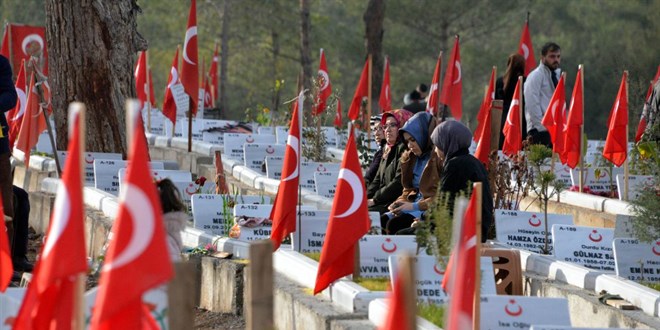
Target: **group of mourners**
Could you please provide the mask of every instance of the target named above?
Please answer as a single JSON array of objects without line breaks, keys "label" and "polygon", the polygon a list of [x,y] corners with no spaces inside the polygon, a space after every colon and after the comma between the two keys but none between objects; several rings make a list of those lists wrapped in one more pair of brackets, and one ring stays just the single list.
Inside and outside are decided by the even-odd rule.
[{"label": "group of mourners", "polygon": [[376,142],[379,146],[365,175],[369,211],[378,211],[381,215],[381,226],[384,234],[408,235],[414,234],[420,221],[430,221],[430,209],[434,202],[437,194],[446,194],[451,213],[454,199],[462,192],[467,192],[469,183],[483,182],[482,215],[482,241],[486,241],[488,230],[492,223],[493,203],[488,182],[488,174],[483,164],[469,153],[472,137],[470,130],[459,121],[448,119],[439,123],[437,118],[427,112],[419,112],[415,114],[403,109],[389,111],[371,118],[371,126]]}]

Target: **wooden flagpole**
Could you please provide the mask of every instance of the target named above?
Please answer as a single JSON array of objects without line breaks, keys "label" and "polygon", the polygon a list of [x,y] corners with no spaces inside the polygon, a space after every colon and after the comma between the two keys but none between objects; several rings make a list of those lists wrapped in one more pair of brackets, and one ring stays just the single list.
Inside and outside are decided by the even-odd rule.
[{"label": "wooden flagpole", "polygon": [[5,26],[5,30],[7,31],[8,45],[9,49],[8,50],[9,56],[8,61],[9,59],[10,66],[12,69],[12,77],[15,78],[18,74],[16,68],[14,68],[13,62],[13,58],[14,58],[12,49],[13,45],[11,28],[11,24],[7,22]]},{"label": "wooden flagpole", "polygon": [[473,309],[474,313],[473,318],[473,329],[480,329],[480,299],[481,277],[481,270],[480,268],[481,264],[480,260],[481,252],[481,240],[482,232],[481,234],[482,211],[482,190],[483,183],[479,182],[473,183],[473,194],[475,194],[476,204],[475,215],[476,229],[475,256],[476,254],[474,269],[475,272]]},{"label": "wooden flagpole", "polygon": [[371,129],[369,123],[371,117],[372,111],[372,67],[373,59],[371,53],[368,56],[368,88],[367,111],[367,117],[363,125],[366,126],[367,136],[367,147],[369,147],[371,143]]},{"label": "wooden flagpole", "polygon": [[[72,329],[77,330],[81,330],[85,328],[85,321],[84,317],[85,305],[84,295],[85,289],[86,277],[85,273],[81,273],[76,278],[74,285],[73,313],[72,322]],[[79,121],[78,125],[80,137],[79,139],[80,147],[80,153],[84,154],[86,147],[86,108],[84,104],[79,102],[74,102],[69,105],[69,114],[75,110],[79,111]],[[82,170],[77,178],[79,181],[81,186],[84,186],[84,173]],[[84,157],[79,157],[80,164],[80,168],[84,170]],[[72,120],[70,116],[68,120]]]},{"label": "wooden flagpole", "polygon": [[417,305],[416,274],[415,270],[416,266],[412,254],[406,253],[400,258],[400,264],[398,268],[398,274],[401,287],[395,289],[401,289],[406,313],[402,316],[406,318],[404,323],[408,325],[408,329],[416,329]]},{"label": "wooden flagpole", "polygon": [[151,98],[150,91],[150,86],[151,80],[150,82],[149,65],[149,60],[148,51],[146,50],[143,52],[145,53],[145,57],[146,67],[145,66],[146,78],[145,76],[146,86],[145,91],[146,95],[147,117],[147,130],[150,134],[151,132],[151,104],[150,102]]},{"label": "wooden flagpole", "polygon": [[580,92],[582,96],[582,105],[580,110],[582,114],[582,119],[583,123],[580,126],[580,131],[579,152],[579,192],[582,193],[583,191],[584,179],[583,170],[584,172],[583,153],[582,147],[583,149],[584,131],[584,83],[584,68],[583,64],[578,65],[578,69],[581,73],[580,77],[581,79],[580,83],[581,88]]},{"label": "wooden flagpole", "polygon": [[[629,165],[628,144],[629,126],[627,123],[625,131],[625,136],[626,140],[625,141],[626,159],[624,163],[624,195],[622,199],[626,201],[630,200],[629,199]],[[628,107],[628,102],[629,98],[628,93],[628,73],[627,69],[624,73],[626,78],[624,82],[625,83],[626,97],[626,104]]]},{"label": "wooden flagpole", "polygon": [[521,135],[521,139],[522,137],[527,132],[523,132],[523,127],[522,122],[524,119],[524,112],[522,100],[523,94],[523,78],[522,76],[518,76],[518,82],[517,86],[519,86],[518,95],[519,120],[520,129]]}]

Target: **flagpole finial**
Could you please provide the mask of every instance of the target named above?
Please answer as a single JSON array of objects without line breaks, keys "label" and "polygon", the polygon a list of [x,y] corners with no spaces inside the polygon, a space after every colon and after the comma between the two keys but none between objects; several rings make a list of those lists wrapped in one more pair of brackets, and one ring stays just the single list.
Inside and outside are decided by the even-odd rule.
[{"label": "flagpole finial", "polygon": [[527,11],[526,23],[529,24],[529,20],[531,12],[529,11]]}]

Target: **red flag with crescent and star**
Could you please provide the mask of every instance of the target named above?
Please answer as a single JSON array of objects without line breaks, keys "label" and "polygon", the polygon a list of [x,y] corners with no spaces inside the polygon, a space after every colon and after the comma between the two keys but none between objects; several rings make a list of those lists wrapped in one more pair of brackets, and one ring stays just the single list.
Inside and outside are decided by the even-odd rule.
[{"label": "red flag with crescent and star", "polygon": [[370,222],[368,213],[365,186],[356,146],[354,127],[349,127],[349,137],[340,169],[325,239],[321,252],[314,293],[317,294],[325,289],[333,282],[342,277],[353,273],[354,266],[355,250],[360,238],[370,230]]},{"label": "red flag with crescent and star", "polygon": [[218,83],[218,65],[219,59],[218,44],[216,41],[214,53],[211,64],[209,70],[208,76],[210,77],[210,81],[213,100],[214,105],[218,97],[219,88]]},{"label": "red flag with crescent and star", "polygon": [[647,118],[650,106],[651,97],[653,93],[653,89],[656,83],[660,77],[660,67],[659,65],[655,76],[651,82],[647,91],[647,94],[645,98],[645,102],[639,122],[637,128],[635,136],[635,141],[636,143],[640,141],[646,129],[647,125]]},{"label": "red flag with crescent and star", "polygon": [[531,37],[529,30],[529,21],[526,21],[522,31],[521,38],[519,42],[518,50],[518,54],[522,55],[525,60],[525,65],[524,76],[526,77],[537,65],[534,54],[534,50]]},{"label": "red flag with crescent and star", "polygon": [[512,158],[522,150],[521,113],[520,105],[521,101],[521,91],[522,87],[521,85],[522,79],[518,79],[512,99],[510,107],[503,130],[505,138],[502,148],[502,152],[508,157]]},{"label": "red flag with crescent and star", "polygon": [[73,311],[85,302],[74,301],[76,276],[85,274],[88,268],[86,255],[84,223],[85,213],[83,198],[83,167],[84,135],[83,131],[84,117],[82,103],[70,105],[69,112],[69,144],[62,179],[57,192],[46,241],[38,259],[33,276],[18,314],[13,326],[18,329],[47,329],[54,325],[54,328],[69,328],[73,320]]},{"label": "red flag with crescent and star", "polygon": [[162,111],[164,116],[170,120],[174,126],[176,122],[176,117],[177,109],[175,101],[174,96],[171,89],[173,85],[180,83],[179,79],[178,68],[178,59],[179,49],[178,46],[174,58],[173,58],[167,85],[164,98]]},{"label": "red flag with crescent and star", "polygon": [[146,291],[162,284],[173,276],[173,268],[168,251],[160,201],[148,164],[146,147],[139,137],[144,134],[144,129],[139,120],[140,114],[137,101],[129,101],[127,108],[127,121],[131,144],[129,152],[129,161],[125,182],[119,198],[119,210],[112,228],[112,239],[110,240],[101,274],[94,312],[90,329],[137,329],[148,319],[143,310],[142,296]]},{"label": "red flag with crescent and star", "polygon": [[191,110],[193,117],[197,113],[199,93],[199,79],[198,56],[198,41],[197,34],[196,11],[196,0],[192,0],[191,4],[186,32],[183,46],[181,70],[181,83],[183,84],[185,92],[187,93],[192,100]]},{"label": "red flag with crescent and star", "polygon": [[452,115],[456,120],[460,120],[462,116],[462,71],[459,44],[459,36],[456,34],[455,41],[445,75],[440,98],[440,102],[448,106]]},{"label": "red flag with crescent and star", "polygon": [[333,123],[335,127],[341,127],[342,125],[342,114],[341,103],[340,99],[337,99],[337,105],[335,118]]},{"label": "red flag with crescent and star", "polygon": [[433,76],[431,85],[429,91],[429,99],[428,99],[426,111],[430,113],[435,116],[438,110],[440,92],[439,88],[441,73],[442,55],[442,51],[438,56]]},{"label": "red flag with crescent and star", "polygon": [[14,71],[20,66],[22,61],[29,61],[32,56],[38,59],[38,63],[44,75],[48,76],[48,56],[45,27],[39,26],[34,26],[12,23],[6,25],[5,30],[7,37],[7,52],[3,45],[3,52],[6,52],[6,57],[12,61],[12,67]]},{"label": "red flag with crescent and star", "polygon": [[316,99],[316,105],[313,111],[313,115],[318,115],[324,112],[327,104],[327,100],[332,92],[332,88],[331,83],[328,72],[325,54],[324,49],[320,49],[320,59],[318,73],[317,77],[318,81],[319,89]]},{"label": "red flag with crescent and star", "polygon": [[628,72],[624,71],[615,103],[610,113],[608,121],[608,132],[603,151],[603,157],[611,162],[615,165],[620,167],[625,161],[627,157],[628,141],[627,141],[628,109],[627,82]]},{"label": "red flag with crescent and star", "polygon": [[15,87],[18,99],[15,108],[5,113],[8,124],[10,150],[12,150],[19,133],[26,107],[27,99],[27,90],[25,68],[25,63],[24,60],[21,64],[19,72],[16,80]]},{"label": "red flag with crescent and star", "polygon": [[25,112],[16,141],[15,148],[22,151],[24,154],[24,161],[26,168],[29,167],[30,152],[33,147],[37,144],[39,136],[47,127],[44,116],[42,112],[43,110],[40,105],[39,97],[35,88],[34,73],[31,73],[30,86],[27,97]]},{"label": "red flag with crescent and star", "polygon": [[565,92],[565,75],[562,74],[549,103],[541,123],[549,132],[553,146],[553,152],[558,154],[562,163],[566,163],[566,159],[563,157],[564,135],[563,130],[565,122],[566,101]]},{"label": "red flag with crescent and star", "polygon": [[357,86],[354,95],[348,112],[348,116],[349,120],[357,120],[360,115],[360,111],[362,104],[364,98],[368,97],[368,80],[369,64],[369,60],[367,60],[364,66]]},{"label": "red flag with crescent and star", "polygon": [[477,127],[473,135],[473,140],[478,143],[481,138],[482,132],[485,126],[485,121],[487,114],[489,115],[491,108],[492,102],[494,99],[494,91],[496,76],[496,67],[493,67],[491,73],[488,86],[483,98],[477,117]]},{"label": "red flag with crescent and star", "polygon": [[271,234],[270,238],[273,244],[274,250],[278,249],[283,239],[291,233],[296,231],[296,222],[299,187],[300,171],[300,159],[301,147],[300,149],[301,125],[300,114],[303,108],[304,93],[300,92],[297,100],[294,105],[291,122],[287,139],[286,148],[282,169],[280,182],[273,207],[269,218],[273,221]]},{"label": "red flag with crescent and star", "polygon": [[136,95],[137,98],[140,102],[140,109],[142,110],[146,109],[147,104],[149,101],[148,70],[147,69],[147,51],[141,51],[138,57],[138,60],[136,64],[134,72]]},{"label": "red flag with crescent and star", "polygon": [[389,58],[385,56],[385,61],[383,79],[381,87],[379,100],[379,104],[381,108],[381,113],[391,110],[391,105],[392,101],[390,85],[390,71]]},{"label": "red flag with crescent and star", "polygon": [[582,66],[580,66],[577,73],[570,106],[563,132],[564,132],[564,145],[562,158],[566,160],[566,164],[573,170],[578,164],[581,158],[582,138],[583,113],[584,109],[583,95]]}]

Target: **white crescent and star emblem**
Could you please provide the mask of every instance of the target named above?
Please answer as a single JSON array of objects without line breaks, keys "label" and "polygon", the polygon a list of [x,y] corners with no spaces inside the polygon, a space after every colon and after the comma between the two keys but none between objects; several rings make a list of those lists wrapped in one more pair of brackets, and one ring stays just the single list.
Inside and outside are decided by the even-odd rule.
[{"label": "white crescent and star emblem", "polygon": [[454,65],[456,69],[457,74],[457,78],[453,82],[452,84],[456,84],[460,82],[462,77],[461,70],[461,65],[459,61],[455,61],[455,63]]},{"label": "white crescent and star emblem", "polygon": [[171,69],[170,75],[171,73],[171,81],[168,85],[168,88],[172,88],[170,87],[175,84],[179,79],[178,75],[178,71],[173,67]]},{"label": "white crescent and star emblem", "polygon": [[512,126],[514,125],[511,120],[512,119],[512,115],[513,111],[511,111],[513,108],[519,104],[519,100],[518,99],[514,99],[511,104],[508,116],[507,117],[507,123]]},{"label": "white crescent and star emblem", "polygon": [[[287,145],[291,148],[292,148],[296,156],[296,160],[299,158],[299,154],[298,156],[299,150],[299,139],[296,137],[290,134],[287,139]],[[287,177],[281,181],[288,181],[298,177],[298,161],[296,161],[295,170]]]},{"label": "white crescent and star emblem", "polygon": [[529,56],[529,49],[526,44],[523,43],[521,46],[521,51],[522,49],[523,54],[522,54],[525,60],[527,60]]},{"label": "white crescent and star emblem", "polygon": [[323,91],[328,87],[329,83],[329,78],[328,73],[324,70],[318,70],[318,74],[321,78],[322,84],[320,90]]},{"label": "white crescent and star emblem", "polygon": [[116,255],[112,262],[106,263],[103,267],[103,271],[109,271],[124,266],[137,258],[141,255],[151,242],[154,234],[154,229],[155,215],[149,199],[142,189],[128,182],[125,189],[122,189],[122,195],[119,202],[123,203],[129,218],[132,223],[132,235],[126,247]]},{"label": "white crescent and star emblem", "polygon": [[188,56],[188,52],[187,46],[189,42],[192,38],[197,36],[197,28],[196,26],[192,26],[186,30],[184,42],[183,57],[186,62],[192,65],[196,65]]},{"label": "white crescent and star emblem", "polygon": [[19,110],[12,120],[13,121],[20,119],[24,114],[26,107],[27,97],[25,91],[19,88],[15,88],[18,96],[18,100]]},{"label": "white crescent and star emblem", "polygon": [[24,38],[22,42],[21,47],[22,50],[25,55],[33,55],[27,53],[27,47],[31,42],[35,42],[39,43],[40,49],[44,49],[44,42],[42,37],[38,34],[30,34]]},{"label": "white crescent and star emblem", "polygon": [[363,201],[363,191],[362,184],[358,176],[352,170],[345,168],[339,170],[338,181],[343,179],[351,188],[353,192],[353,199],[351,204],[349,208],[343,213],[339,215],[335,215],[336,218],[342,218],[347,217],[351,215],[356,212],[361,205]]},{"label": "white crescent and star emblem", "polygon": [[61,183],[60,184],[57,191],[57,196],[54,207],[57,212],[53,216],[50,229],[48,233],[48,237],[43,250],[43,258],[48,256],[66,228],[70,219],[70,214],[71,210],[70,203],[70,198],[67,190],[65,184]]}]

